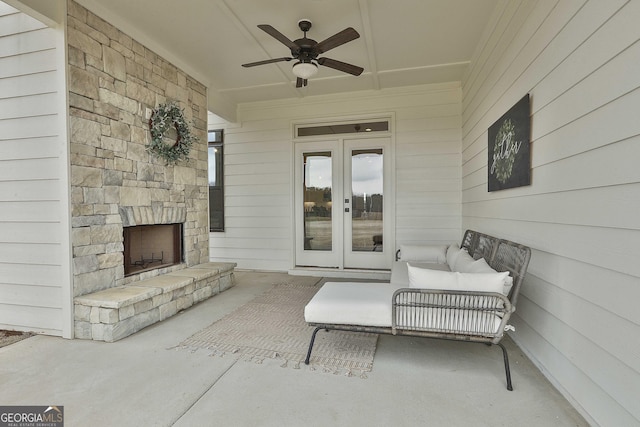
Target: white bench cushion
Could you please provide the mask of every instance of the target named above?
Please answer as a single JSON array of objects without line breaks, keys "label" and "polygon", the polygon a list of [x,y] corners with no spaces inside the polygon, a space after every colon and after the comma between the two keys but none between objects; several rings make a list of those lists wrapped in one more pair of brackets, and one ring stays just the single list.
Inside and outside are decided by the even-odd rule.
[{"label": "white bench cushion", "polygon": [[327,282],[321,288],[306,306],[304,310],[305,321],[309,323],[324,324],[334,324],[383,327],[392,327],[392,301],[393,293],[399,288],[388,283],[340,282]]}]

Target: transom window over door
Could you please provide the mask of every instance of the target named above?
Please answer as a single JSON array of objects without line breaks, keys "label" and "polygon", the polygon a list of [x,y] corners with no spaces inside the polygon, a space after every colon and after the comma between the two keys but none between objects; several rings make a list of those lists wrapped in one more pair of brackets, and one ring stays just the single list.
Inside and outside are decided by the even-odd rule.
[{"label": "transom window over door", "polygon": [[357,121],[345,123],[332,123],[317,125],[296,125],[295,132],[296,137],[307,137],[314,136],[331,135],[361,133],[368,134],[366,133],[387,132],[390,130],[389,124],[389,120],[375,121],[368,121]]}]

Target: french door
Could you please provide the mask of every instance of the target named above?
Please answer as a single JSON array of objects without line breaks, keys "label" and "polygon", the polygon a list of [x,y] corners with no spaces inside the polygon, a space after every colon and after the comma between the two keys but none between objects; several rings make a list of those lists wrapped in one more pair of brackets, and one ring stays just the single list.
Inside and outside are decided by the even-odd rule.
[{"label": "french door", "polygon": [[389,138],[368,138],[346,139],[339,140],[297,143],[295,153],[296,160],[295,171],[296,178],[295,199],[296,231],[296,266],[328,267],[342,269],[389,269],[392,261],[391,246],[391,217],[390,213],[391,197],[390,173],[391,167]]}]

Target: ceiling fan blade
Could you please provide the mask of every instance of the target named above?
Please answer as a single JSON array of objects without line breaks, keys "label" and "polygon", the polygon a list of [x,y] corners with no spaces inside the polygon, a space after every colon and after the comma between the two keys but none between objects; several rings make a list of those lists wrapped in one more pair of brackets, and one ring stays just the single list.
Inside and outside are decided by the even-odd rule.
[{"label": "ceiling fan blade", "polygon": [[359,33],[353,28],[350,27],[316,44],[314,48],[318,53],[318,54],[326,52],[334,48],[351,41],[360,37]]},{"label": "ceiling fan blade", "polygon": [[296,88],[306,87],[308,82],[308,80],[307,79],[303,79],[298,77],[296,81]]},{"label": "ceiling fan blade", "polygon": [[280,32],[270,25],[266,24],[262,24],[257,26],[258,27],[282,43],[286,46],[293,52],[299,52],[300,47]]},{"label": "ceiling fan blade", "polygon": [[244,64],[241,65],[244,67],[250,67],[267,64],[279,62],[288,61],[292,60],[294,58],[288,57],[280,57],[282,58],[277,58],[266,60],[260,61]]},{"label": "ceiling fan blade", "polygon": [[319,58],[317,61],[319,65],[327,66],[327,67],[331,68],[347,73],[351,74],[355,76],[358,76],[365,70],[361,67],[360,67],[340,61],[328,58]]}]

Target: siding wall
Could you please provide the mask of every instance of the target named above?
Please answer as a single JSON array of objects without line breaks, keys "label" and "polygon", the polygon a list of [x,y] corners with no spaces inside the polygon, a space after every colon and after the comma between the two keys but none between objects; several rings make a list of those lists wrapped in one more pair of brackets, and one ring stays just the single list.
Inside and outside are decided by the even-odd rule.
[{"label": "siding wall", "polygon": [[461,216],[460,191],[461,186],[460,87],[455,83],[382,91],[317,97],[266,103],[244,104],[239,109],[239,124],[225,127],[225,232],[210,234],[210,255],[212,260],[237,262],[239,268],[270,270],[287,270],[294,266],[293,228],[293,122],[310,123],[335,119],[346,120],[364,115],[395,116],[394,143],[396,172],[393,178],[395,190],[396,243],[424,242],[439,243],[459,240]]},{"label": "siding wall", "polygon": [[[640,406],[636,405],[640,390],[640,316],[636,306],[640,296],[640,267],[638,263],[640,231],[640,119],[640,1],[609,0],[605,1],[565,0],[553,1],[503,0],[480,43],[463,84],[462,119],[463,150],[462,185],[462,225],[527,244],[533,248],[532,260],[519,302],[513,338],[592,423],[605,426],[628,426],[640,424]],[[487,193],[487,128],[527,92],[532,96],[532,186]]]},{"label": "siding wall", "polygon": [[28,330],[54,335],[71,336],[71,304],[70,291],[67,153],[65,123],[64,71],[58,71],[63,68],[62,30],[48,28],[38,21],[0,2],[0,329]]}]

